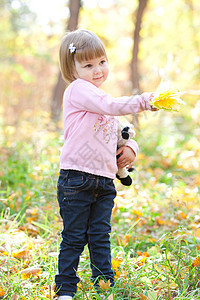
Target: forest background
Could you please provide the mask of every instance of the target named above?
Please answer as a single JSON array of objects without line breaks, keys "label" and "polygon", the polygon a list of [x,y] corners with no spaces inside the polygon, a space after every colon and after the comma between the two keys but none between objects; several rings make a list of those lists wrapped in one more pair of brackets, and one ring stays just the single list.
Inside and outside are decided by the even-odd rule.
[{"label": "forest background", "polygon": [[[15,0],[0,0],[0,32],[1,44],[0,48],[1,82],[0,105],[0,208],[1,212],[0,225],[0,267],[1,271],[0,296],[5,299],[54,299],[53,280],[56,271],[58,246],[60,238],[61,223],[56,197],[56,182],[59,170],[59,156],[63,141],[63,131],[61,106],[63,85],[59,76],[58,55],[60,41],[65,31],[76,27],[89,29],[98,34],[106,46],[111,72],[103,89],[114,96],[128,95],[145,91],[155,91],[161,81],[168,81],[185,93],[182,97],[186,104],[179,112],[168,112],[142,113],[138,119],[128,118],[135,124],[137,133],[136,137],[140,150],[135,166],[136,170],[132,176],[135,184],[129,188],[125,188],[116,181],[118,194],[112,220],[113,228],[111,236],[113,248],[113,267],[116,272],[117,283],[114,289],[101,285],[107,299],[200,299],[199,269],[200,265],[200,222],[199,193],[200,179],[199,175],[200,163],[200,88],[199,84],[200,72],[200,4],[198,0],[141,0],[57,1],[58,15],[51,15],[51,4],[43,0],[39,5],[39,9],[35,10],[37,1]],[[87,250],[84,251],[85,263],[81,262],[79,273],[81,283],[77,299],[93,299],[95,293],[90,284],[88,267],[89,263]]]}]

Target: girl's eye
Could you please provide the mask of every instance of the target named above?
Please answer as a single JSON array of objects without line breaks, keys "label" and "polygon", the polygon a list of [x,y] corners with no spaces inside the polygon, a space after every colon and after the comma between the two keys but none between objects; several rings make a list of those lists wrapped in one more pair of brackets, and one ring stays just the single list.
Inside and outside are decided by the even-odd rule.
[{"label": "girl's eye", "polygon": [[99,63],[102,65],[107,61],[105,60],[103,60]]},{"label": "girl's eye", "polygon": [[91,68],[93,66],[90,64],[86,64],[88,65],[84,66],[84,68]]}]

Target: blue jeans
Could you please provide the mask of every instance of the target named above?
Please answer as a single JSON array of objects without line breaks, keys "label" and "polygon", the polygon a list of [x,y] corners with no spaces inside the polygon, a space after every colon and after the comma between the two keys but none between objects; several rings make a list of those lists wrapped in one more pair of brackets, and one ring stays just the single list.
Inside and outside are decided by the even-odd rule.
[{"label": "blue jeans", "polygon": [[114,281],[114,273],[111,268],[110,239],[109,241],[111,229],[110,220],[116,192],[112,179],[83,172],[71,170],[61,170],[58,182],[57,190],[61,216],[63,220],[62,241],[61,240],[58,262],[58,273],[55,278],[57,294],[64,295],[74,296],[77,290],[77,284],[79,281],[76,271],[79,263],[79,258],[86,244],[88,244],[89,249],[92,274],[92,280],[97,284],[100,277],[107,281],[109,278],[113,286]]}]

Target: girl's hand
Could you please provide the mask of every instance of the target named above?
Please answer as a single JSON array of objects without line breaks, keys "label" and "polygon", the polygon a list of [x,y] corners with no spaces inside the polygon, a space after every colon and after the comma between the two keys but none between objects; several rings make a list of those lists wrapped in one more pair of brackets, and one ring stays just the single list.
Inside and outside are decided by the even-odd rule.
[{"label": "girl's hand", "polygon": [[[150,104],[150,108],[152,108],[149,110],[154,111],[158,111],[159,109],[155,107],[151,104]],[[149,100],[150,103],[151,103],[151,102],[154,98],[155,93],[153,93],[155,92],[151,93]]]},{"label": "girl's hand", "polygon": [[[155,107],[151,104],[150,104],[150,108],[152,108],[149,110],[154,111],[158,111],[159,109]],[[151,102],[154,98],[155,93],[153,93],[155,92],[151,93],[149,100],[150,103],[151,103]]]},{"label": "girl's hand", "polygon": [[151,104],[151,111],[158,111],[159,109],[155,107],[154,108]]},{"label": "girl's hand", "polygon": [[130,147],[126,146],[121,146],[117,151],[117,155],[121,155],[120,156],[117,160],[117,165],[119,169],[120,169],[124,167],[128,166],[128,168],[131,168],[133,166],[136,156],[134,152]]}]

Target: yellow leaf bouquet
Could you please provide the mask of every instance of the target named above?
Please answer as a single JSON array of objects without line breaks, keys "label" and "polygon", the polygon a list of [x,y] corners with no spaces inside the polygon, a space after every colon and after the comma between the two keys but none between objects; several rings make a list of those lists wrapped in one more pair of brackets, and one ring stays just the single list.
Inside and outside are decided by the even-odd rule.
[{"label": "yellow leaf bouquet", "polygon": [[151,105],[159,109],[163,109],[167,111],[179,111],[181,107],[181,106],[185,104],[185,102],[180,98],[183,93],[181,92],[176,88],[170,87],[169,83],[168,82],[166,83],[161,83],[161,84],[156,91],[154,95],[154,97],[150,102]]}]

